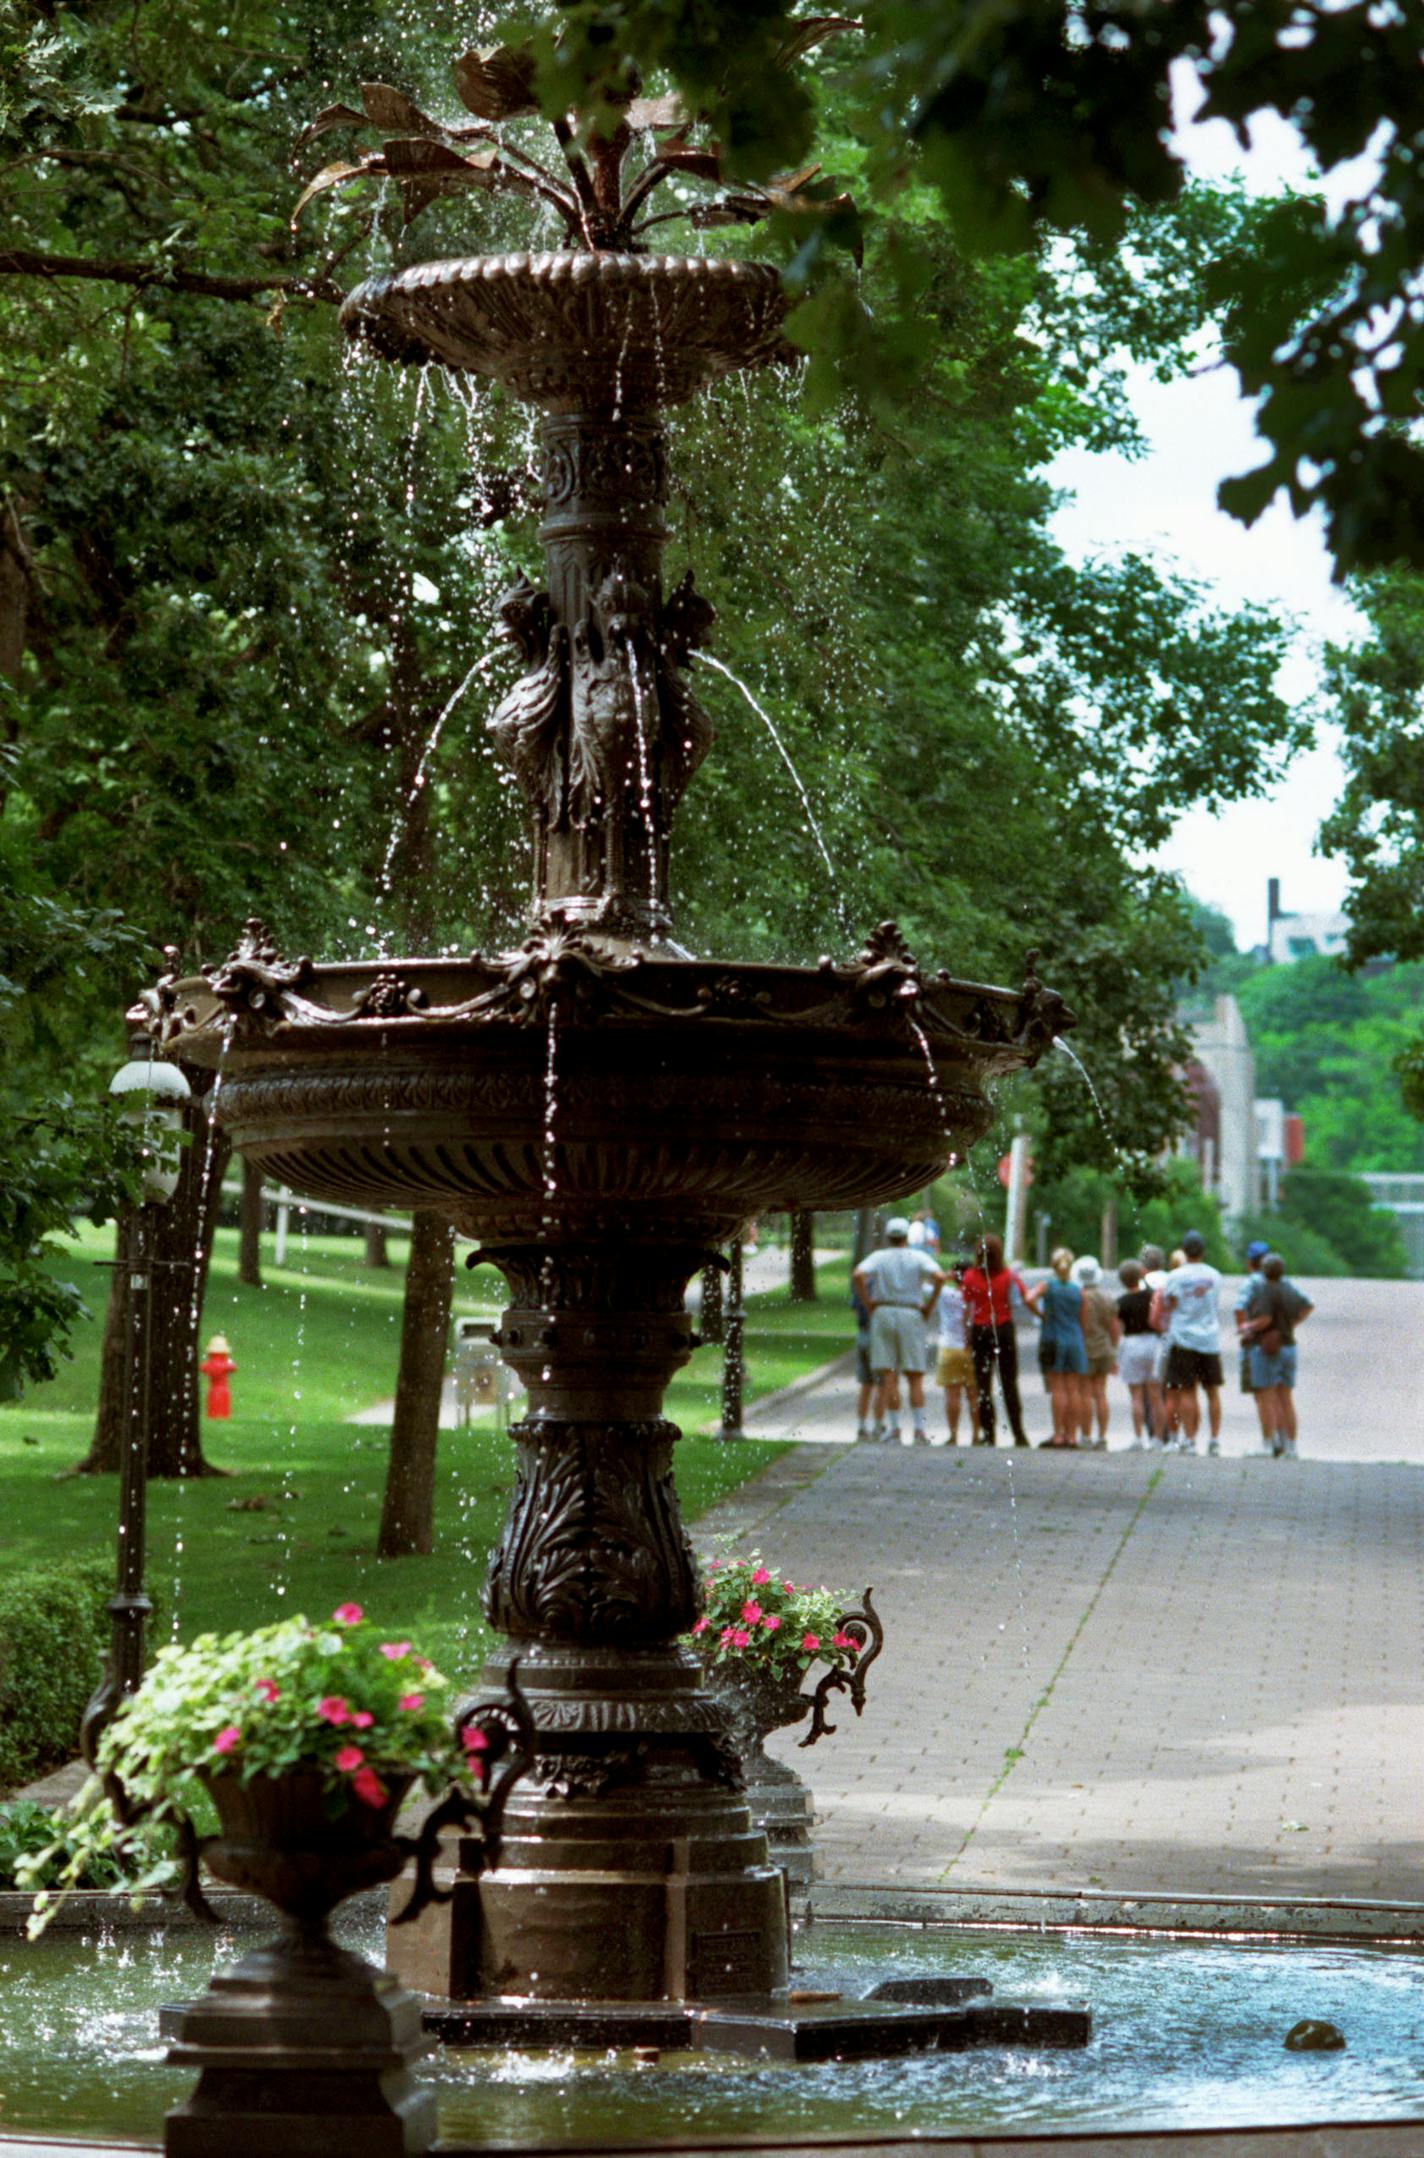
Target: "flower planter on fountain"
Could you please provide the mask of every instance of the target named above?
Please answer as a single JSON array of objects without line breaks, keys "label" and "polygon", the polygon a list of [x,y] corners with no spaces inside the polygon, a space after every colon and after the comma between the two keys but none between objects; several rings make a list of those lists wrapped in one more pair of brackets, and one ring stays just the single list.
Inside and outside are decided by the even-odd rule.
[{"label": "flower planter on fountain", "polygon": [[[544,588],[521,581],[501,610],[525,671],[490,716],[489,732],[528,800],[534,845],[530,937],[512,953],[325,966],[284,958],[257,922],[228,962],[198,979],[168,975],[146,1002],[150,1025],[177,1058],[223,1070],[213,1112],[247,1161],[309,1198],[442,1210],[512,1287],[498,1343],[528,1391],[513,1499],[485,1592],[488,1618],[516,1651],[538,1735],[536,1758],[507,1806],[500,1869],[481,1875],[449,1853],[451,1898],[393,1949],[408,1982],[453,1998],[681,2002],[778,1993],[788,1976],[782,1879],[748,1810],[724,1711],[681,1640],[697,1615],[697,1577],[676,1504],[664,1388],[692,1351],[684,1286],[749,1214],[876,1205],[921,1189],[988,1127],[987,1079],[1031,1065],[1072,1018],[1032,974],[1014,990],[923,972],[893,924],[881,924],[855,959],[804,968],[690,959],[671,938],[667,855],[674,812],[714,733],[685,673],[714,616],[690,576],[663,586],[667,465],[660,411],[720,374],[783,358],[781,289],[769,266],[643,254],[618,193],[628,128],[609,143],[596,143],[583,250],[430,264],[360,286],[342,309],[348,334],[380,354],[495,380],[542,408]],[[405,170],[389,143],[371,171]]]},{"label": "flower planter on fountain", "polygon": [[[806,1890],[814,1877],[813,1796],[794,1769],[765,1752],[766,1738],[810,1719],[810,1730],[798,1743],[803,1750],[836,1732],[826,1710],[832,1695],[843,1695],[858,1718],[863,1713],[869,1672],[882,1650],[883,1630],[868,1587],[860,1610],[842,1610],[830,1590],[795,1586],[752,1554],[748,1558],[714,1561],[703,1583],[704,1610],[689,1638],[703,1661],[708,1687],[727,1707],[731,1741],[739,1760],[754,1821],[767,1835],[769,1850],[793,1889]],[[809,1694],[800,1690],[817,1663],[827,1665]]]}]

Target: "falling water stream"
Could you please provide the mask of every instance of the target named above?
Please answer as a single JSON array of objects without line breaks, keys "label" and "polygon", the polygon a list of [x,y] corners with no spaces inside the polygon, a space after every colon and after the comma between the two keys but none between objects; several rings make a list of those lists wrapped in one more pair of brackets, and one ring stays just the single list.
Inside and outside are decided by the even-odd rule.
[{"label": "falling water stream", "polygon": [[808,791],[773,720],[748,687],[732,670],[712,654],[700,651],[692,655],[698,663],[709,666],[729,680],[740,692],[751,709],[761,720],[787,769],[799,794],[808,826],[823,860],[834,893],[839,898],[841,889],[835,868],[813,809]]}]

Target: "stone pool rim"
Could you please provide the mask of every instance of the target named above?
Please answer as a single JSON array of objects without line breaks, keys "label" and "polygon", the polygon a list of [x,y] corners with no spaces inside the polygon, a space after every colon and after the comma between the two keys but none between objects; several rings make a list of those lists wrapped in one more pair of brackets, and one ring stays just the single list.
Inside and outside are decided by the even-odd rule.
[{"label": "stone pool rim", "polygon": [[[1424,1948],[1424,1904],[1326,1897],[1236,1898],[1104,1890],[1015,1890],[818,1884],[800,1915],[805,1925],[900,1925],[913,1929],[992,1933],[1011,1931],[1215,1940]],[[95,1891],[72,1894],[53,1917],[50,1930],[60,1932],[198,1930],[199,1924],[184,1906],[156,1899],[134,1912],[125,1893]],[[271,1930],[272,1908],[257,1897],[213,1889],[208,1898],[226,1928]],[[23,1937],[33,1898],[28,1893],[0,1890],[0,1939]],[[364,1899],[355,1897],[347,1908],[358,1908]]]}]

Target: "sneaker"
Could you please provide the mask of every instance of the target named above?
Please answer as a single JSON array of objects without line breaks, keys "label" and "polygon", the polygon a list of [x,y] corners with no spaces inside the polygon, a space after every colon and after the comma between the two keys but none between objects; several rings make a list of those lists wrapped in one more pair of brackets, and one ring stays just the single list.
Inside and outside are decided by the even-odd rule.
[{"label": "sneaker", "polygon": [[892,1445],[902,1443],[900,1428],[898,1424],[893,1423],[886,1427],[884,1435],[885,1443]]},{"label": "sneaker", "polygon": [[857,1427],[855,1438],[857,1443],[861,1443],[871,1441],[875,1435],[870,1428],[862,1424]]},{"label": "sneaker", "polygon": [[1173,1450],[1183,1454],[1196,1455],[1197,1451],[1196,1441],[1182,1434],[1173,1444]]},{"label": "sneaker", "polygon": [[1298,1459],[1297,1444],[1296,1439],[1287,1439],[1283,1448],[1284,1457],[1293,1460]]},{"label": "sneaker", "polygon": [[913,1447],[920,1446],[927,1446],[929,1442],[927,1429],[916,1426],[913,1430],[911,1435],[902,1440],[903,1444]]},{"label": "sneaker", "polygon": [[1214,1457],[1220,1456],[1221,1450],[1220,1443],[1217,1438],[1212,1438],[1209,1443],[1207,1450],[1208,1455]]},{"label": "sneaker", "polygon": [[1142,1436],[1135,1434],[1134,1435],[1128,1446],[1127,1450],[1145,1450],[1146,1446],[1148,1442]]},{"label": "sneaker", "polygon": [[887,1436],[885,1427],[881,1424],[877,1424],[868,1434],[872,1443],[880,1444],[885,1442]]}]

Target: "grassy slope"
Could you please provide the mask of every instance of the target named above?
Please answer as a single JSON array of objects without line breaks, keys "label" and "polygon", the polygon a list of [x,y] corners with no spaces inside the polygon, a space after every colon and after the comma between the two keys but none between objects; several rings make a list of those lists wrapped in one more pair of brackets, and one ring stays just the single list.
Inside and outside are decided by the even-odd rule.
[{"label": "grassy slope", "polygon": [[[286,1270],[267,1269],[262,1291],[236,1283],[234,1232],[219,1231],[202,1337],[222,1329],[237,1361],[232,1422],[204,1428],[208,1457],[232,1475],[183,1486],[154,1484],[149,1501],[149,1561],[178,1635],[258,1624],[292,1607],[318,1613],[349,1597],[420,1638],[453,1672],[474,1673],[486,1638],[477,1603],[485,1559],[503,1514],[510,1477],[510,1449],[486,1427],[442,1433],[438,1473],[437,1550],[431,1557],[378,1563],[373,1556],[387,1450],[384,1426],[352,1426],[346,1418],[392,1393],[398,1352],[403,1250],[393,1239],[391,1273],[369,1274],[352,1242],[293,1238]],[[80,1331],[74,1360],[51,1385],[0,1411],[0,1492],[7,1563],[112,1547],[116,1479],[64,1476],[89,1443],[101,1329],[97,1317]],[[822,1302],[796,1310],[778,1293],[748,1308],[749,1399],[838,1353],[850,1340],[843,1262],[822,1272]],[[677,1448],[677,1477],[689,1520],[770,1461],[773,1448],[726,1446],[702,1435],[717,1416],[720,1350],[700,1350],[669,1391],[668,1413],[691,1435]],[[92,1232],[76,1241],[71,1269],[96,1314],[104,1308],[106,1239]],[[460,1281],[458,1309],[480,1310],[475,1294],[495,1286],[488,1273]],[[259,1495],[269,1503],[262,1511],[241,1504]]]}]

